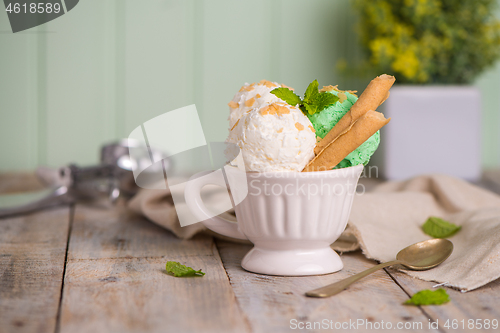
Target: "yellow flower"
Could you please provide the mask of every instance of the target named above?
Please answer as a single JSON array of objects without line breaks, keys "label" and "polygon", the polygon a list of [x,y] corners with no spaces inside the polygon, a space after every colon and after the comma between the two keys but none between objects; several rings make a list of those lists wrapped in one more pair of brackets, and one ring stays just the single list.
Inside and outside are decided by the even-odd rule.
[{"label": "yellow flower", "polygon": [[378,38],[373,40],[369,43],[369,47],[372,53],[372,61],[377,64],[394,58],[396,54],[396,51],[390,38]]},{"label": "yellow flower", "polygon": [[394,62],[392,64],[392,68],[395,72],[399,72],[403,75],[409,80],[416,78],[418,73],[420,69],[420,64],[419,60],[414,52],[409,49],[407,49],[402,52],[396,55]]},{"label": "yellow flower", "polygon": [[359,22],[361,41],[369,54],[369,65],[378,71],[391,72],[398,76],[399,82],[412,83],[469,83],[482,71],[493,64],[500,58],[500,20],[494,16],[497,1],[462,0],[458,1],[428,0],[353,0],[361,15]]}]

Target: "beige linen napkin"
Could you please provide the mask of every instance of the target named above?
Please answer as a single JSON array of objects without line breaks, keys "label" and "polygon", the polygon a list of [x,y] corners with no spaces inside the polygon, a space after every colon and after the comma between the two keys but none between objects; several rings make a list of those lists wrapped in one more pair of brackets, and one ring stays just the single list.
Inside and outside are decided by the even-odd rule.
[{"label": "beige linen napkin", "polygon": [[475,289],[500,277],[500,196],[472,185],[464,181],[445,175],[431,175],[417,177],[407,181],[387,183],[379,186],[372,192],[356,197],[352,208],[349,225],[342,238],[349,235],[357,240],[357,243],[341,243],[333,248],[340,250],[353,250],[358,244],[367,257],[381,261],[394,260],[397,252],[408,245],[431,238],[422,232],[421,226],[429,216],[441,217],[463,227],[458,233],[450,238],[454,245],[454,252],[443,264],[431,270],[419,271],[401,270],[410,275],[428,281],[434,281],[466,291]]},{"label": "beige linen napkin", "polygon": [[[401,270],[410,275],[428,281],[434,281],[466,291],[475,289],[500,277],[500,196],[472,185],[462,180],[444,175],[427,175],[400,182],[391,182],[380,185],[373,191],[355,197],[348,226],[341,238],[331,246],[338,251],[350,251],[360,248],[368,258],[384,261],[394,260],[398,251],[411,244],[431,238],[422,232],[421,226],[430,215],[444,218],[463,227],[460,231],[450,239],[454,245],[454,252],[443,264],[431,270],[421,272]],[[143,190],[128,203],[131,209],[144,215],[156,223],[170,230],[179,237],[188,238],[205,229],[200,223],[181,228],[168,190]],[[226,189],[210,188],[214,205],[221,200],[228,200]],[[186,209],[185,204],[177,209]]]}]

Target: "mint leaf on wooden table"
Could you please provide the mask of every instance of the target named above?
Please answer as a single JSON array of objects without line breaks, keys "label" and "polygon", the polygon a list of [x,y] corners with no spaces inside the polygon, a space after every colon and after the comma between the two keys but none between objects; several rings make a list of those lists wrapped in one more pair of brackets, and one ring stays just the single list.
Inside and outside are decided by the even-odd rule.
[{"label": "mint leaf on wooden table", "polygon": [[437,217],[429,217],[422,227],[424,233],[431,236],[435,238],[446,238],[451,236],[458,232],[461,228],[461,227]]},{"label": "mint leaf on wooden table", "polygon": [[430,290],[423,290],[416,293],[408,300],[403,304],[408,305],[417,305],[415,306],[424,305],[438,305],[446,303],[450,301],[449,296],[444,289],[441,288],[434,291]]},{"label": "mint leaf on wooden table", "polygon": [[177,277],[201,276],[205,275],[205,273],[200,271],[202,270],[201,269],[197,271],[190,267],[183,265],[178,262],[172,261],[168,261],[166,264],[166,272]]},{"label": "mint leaf on wooden table", "polygon": [[293,91],[287,88],[282,87],[272,90],[271,93],[272,93],[276,96],[292,106],[296,106],[296,105],[301,103],[302,102],[300,97],[296,95]]},{"label": "mint leaf on wooden table", "polygon": [[303,100],[290,89],[284,87],[276,88],[270,92],[290,105],[294,106],[299,105],[299,107],[303,113],[311,115],[321,111],[340,100],[339,97],[331,93],[324,91],[319,93],[318,87],[319,85],[317,80],[315,80],[307,87]]}]

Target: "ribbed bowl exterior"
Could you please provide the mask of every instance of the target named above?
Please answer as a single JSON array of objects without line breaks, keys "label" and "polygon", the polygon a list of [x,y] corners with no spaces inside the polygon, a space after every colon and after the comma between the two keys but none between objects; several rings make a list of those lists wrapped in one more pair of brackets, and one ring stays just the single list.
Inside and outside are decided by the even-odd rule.
[{"label": "ribbed bowl exterior", "polygon": [[345,228],[348,220],[359,177],[363,169],[361,165],[349,168],[327,171],[302,173],[286,172],[281,173],[251,174],[247,175],[248,193],[246,198],[236,206],[236,215],[240,230],[257,246],[269,249],[298,248],[320,248],[332,243],[338,238]]}]

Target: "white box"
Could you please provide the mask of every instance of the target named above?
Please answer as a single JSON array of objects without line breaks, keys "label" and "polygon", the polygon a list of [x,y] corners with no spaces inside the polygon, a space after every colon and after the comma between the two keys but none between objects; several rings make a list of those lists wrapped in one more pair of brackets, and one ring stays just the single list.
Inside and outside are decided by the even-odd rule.
[{"label": "white box", "polygon": [[469,86],[395,86],[390,91],[390,96],[381,108],[387,118],[392,118],[390,123],[384,127],[381,136],[381,145],[380,150],[374,158],[372,165],[379,166],[381,175],[390,180],[404,179],[422,174],[441,173],[473,181],[480,179],[481,169],[480,151],[481,135],[481,107],[480,92],[476,88]]}]

